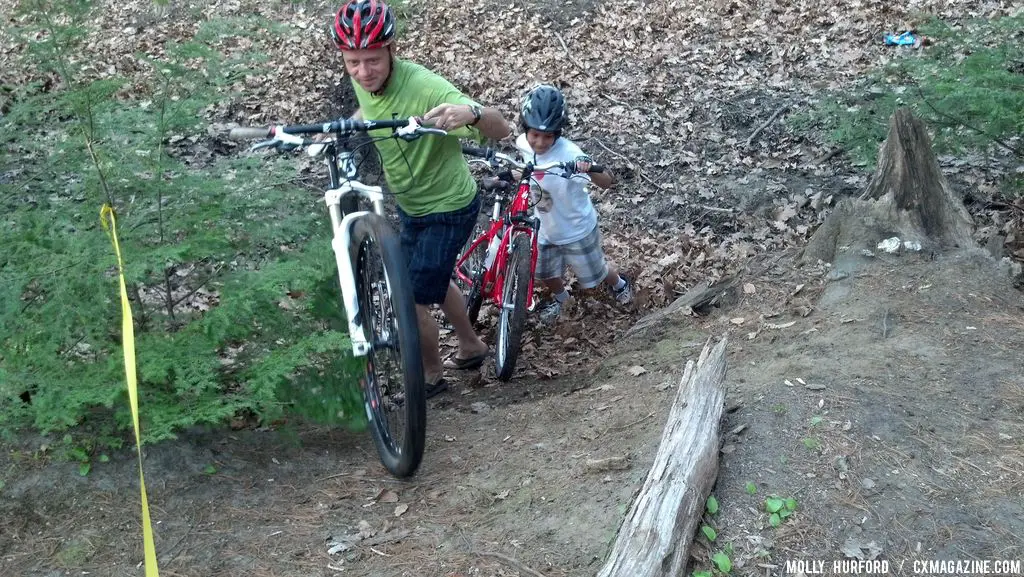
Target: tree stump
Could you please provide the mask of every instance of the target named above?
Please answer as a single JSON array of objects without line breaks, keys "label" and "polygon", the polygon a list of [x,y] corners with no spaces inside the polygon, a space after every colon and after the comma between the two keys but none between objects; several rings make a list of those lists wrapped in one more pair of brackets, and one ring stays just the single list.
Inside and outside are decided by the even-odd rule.
[{"label": "tree stump", "polygon": [[706,499],[717,477],[720,442],[720,422],[724,407],[725,390],[724,386],[726,338],[722,339],[711,351],[706,343],[697,362],[688,361],[670,412],[654,462],[642,487],[619,529],[615,543],[598,577],[677,577],[683,574],[689,555],[689,548],[705,507]]},{"label": "tree stump", "polygon": [[860,198],[843,200],[811,238],[801,257],[801,262],[835,261],[837,248],[852,249],[850,253],[859,253],[860,249],[873,250],[880,240],[892,237],[919,242],[924,249],[931,251],[976,247],[972,238],[973,222],[962,202],[950,188],[937,163],[925,125],[906,108],[900,108],[891,117],[887,138],[881,147],[876,172]]}]

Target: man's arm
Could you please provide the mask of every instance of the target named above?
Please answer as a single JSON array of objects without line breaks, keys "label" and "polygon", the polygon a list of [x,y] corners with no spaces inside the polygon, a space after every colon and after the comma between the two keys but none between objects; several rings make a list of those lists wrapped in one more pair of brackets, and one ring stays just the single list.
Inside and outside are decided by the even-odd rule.
[{"label": "man's arm", "polygon": [[425,121],[431,122],[433,126],[448,131],[452,131],[465,126],[475,126],[484,137],[499,140],[508,136],[511,132],[511,127],[500,111],[494,108],[462,104],[443,103],[427,112],[423,117]]},{"label": "man's arm", "polygon": [[512,133],[512,127],[506,120],[500,110],[490,107],[484,107],[481,111],[481,116],[475,125],[482,135],[490,139],[499,140],[506,138]]}]

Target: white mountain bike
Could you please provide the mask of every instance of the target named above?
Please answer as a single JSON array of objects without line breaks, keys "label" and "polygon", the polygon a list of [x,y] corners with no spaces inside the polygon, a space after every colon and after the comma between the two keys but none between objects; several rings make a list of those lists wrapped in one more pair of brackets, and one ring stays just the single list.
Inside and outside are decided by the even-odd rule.
[{"label": "white mountain bike", "polygon": [[[419,335],[412,289],[398,235],[385,218],[382,188],[359,183],[355,155],[349,143],[350,136],[390,128],[391,134],[370,139],[396,138],[410,141],[426,134],[445,136],[445,131],[421,126],[416,118],[386,120],[361,120],[345,119],[309,125],[233,128],[229,134],[234,139],[270,138],[252,146],[251,150],[266,148],[289,150],[305,146],[310,156],[324,158],[329,171],[330,185],[324,196],[330,217],[339,282],[354,356],[366,358],[365,373],[360,383],[372,435],[382,463],[396,477],[412,476],[421,462],[425,446],[426,416],[423,369],[419,345]],[[327,133],[331,138],[317,141],[302,136]]]}]

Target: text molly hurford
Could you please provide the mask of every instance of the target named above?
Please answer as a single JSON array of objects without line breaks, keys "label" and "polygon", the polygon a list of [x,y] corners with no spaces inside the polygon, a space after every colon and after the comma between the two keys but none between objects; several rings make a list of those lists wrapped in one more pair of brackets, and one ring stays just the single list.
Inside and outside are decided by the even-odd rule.
[{"label": "text molly hurford", "polygon": [[908,570],[915,574],[956,575],[1022,575],[1022,562],[1018,560],[927,560],[899,561],[891,563],[887,560],[837,560],[829,562],[822,560],[787,560],[785,567],[787,574],[822,575],[826,574],[837,575],[886,574],[893,569],[902,574]]}]

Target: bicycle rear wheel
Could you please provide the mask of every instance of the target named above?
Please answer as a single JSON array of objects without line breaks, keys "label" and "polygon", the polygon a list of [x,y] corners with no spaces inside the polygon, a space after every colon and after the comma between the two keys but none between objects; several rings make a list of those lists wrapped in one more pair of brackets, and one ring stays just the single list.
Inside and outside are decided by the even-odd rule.
[{"label": "bicycle rear wheel", "polygon": [[[474,249],[462,266],[461,272],[471,279],[468,284],[459,278],[456,283],[465,296],[467,312],[470,322],[475,325],[478,319],[480,310],[483,300],[483,284],[487,247],[487,243],[480,243]],[[467,249],[482,234],[482,230],[476,229],[466,245]]]},{"label": "bicycle rear wheel", "polygon": [[361,382],[370,430],[383,465],[396,477],[408,477],[414,474],[421,461],[425,445],[426,413],[422,360],[420,355],[418,327],[412,290],[398,236],[384,218],[372,213],[357,219],[352,228],[352,242],[360,318],[372,346],[367,358],[365,375]]},{"label": "bicycle rear wheel", "polygon": [[497,330],[495,362],[497,379],[504,381],[509,380],[513,374],[520,349],[522,335],[526,319],[530,273],[531,240],[528,235],[519,233],[512,240],[510,253],[506,265],[501,308]]}]

